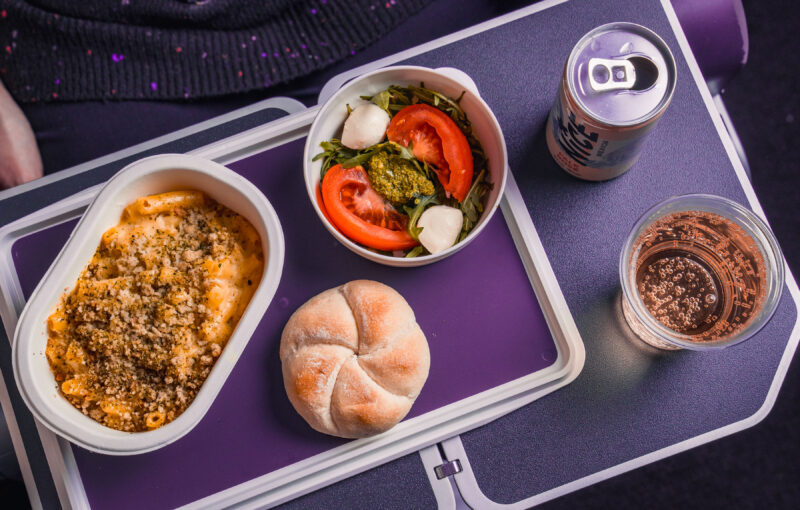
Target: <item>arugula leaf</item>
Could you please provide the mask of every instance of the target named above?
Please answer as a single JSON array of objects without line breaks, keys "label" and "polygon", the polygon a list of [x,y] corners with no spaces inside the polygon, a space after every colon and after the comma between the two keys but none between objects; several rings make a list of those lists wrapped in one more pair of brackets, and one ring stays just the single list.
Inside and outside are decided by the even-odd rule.
[{"label": "arugula leaf", "polygon": [[329,169],[333,166],[356,156],[357,152],[342,145],[339,139],[334,138],[328,141],[324,141],[319,144],[323,151],[317,154],[312,158],[312,162],[323,158],[321,169],[321,178],[323,178]]},{"label": "arugula leaf", "polygon": [[355,167],[363,164],[367,162],[376,151],[371,151],[369,152],[363,152],[356,155],[348,159],[341,162],[342,167],[346,169]]},{"label": "arugula leaf", "polygon": [[418,245],[407,253],[404,258],[413,258],[427,254],[427,250],[421,245]]},{"label": "arugula leaf", "polygon": [[376,95],[371,98],[372,102],[384,110],[391,115],[388,109],[389,104],[391,96],[388,90],[385,90]]},{"label": "arugula leaf", "polygon": [[480,218],[484,210],[483,197],[493,185],[485,181],[487,171],[484,167],[474,181],[468,193],[460,205],[460,209],[464,217],[464,222],[462,228],[462,235],[465,237],[474,227]]},{"label": "arugula leaf", "polygon": [[422,228],[417,227],[417,223],[422,213],[428,206],[439,203],[436,195],[430,195],[421,197],[414,199],[414,207],[404,206],[403,208],[409,218],[407,229],[410,236],[414,239],[418,241]]},{"label": "arugula leaf", "polygon": [[395,145],[398,150],[399,150],[398,155],[404,159],[414,161],[416,159],[413,153],[413,142],[409,143],[408,148],[394,142],[390,142]]}]

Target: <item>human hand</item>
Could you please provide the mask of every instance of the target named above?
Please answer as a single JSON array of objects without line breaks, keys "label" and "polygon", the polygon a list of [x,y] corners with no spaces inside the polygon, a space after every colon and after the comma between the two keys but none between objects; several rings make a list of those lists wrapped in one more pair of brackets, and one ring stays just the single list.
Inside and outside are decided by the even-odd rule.
[{"label": "human hand", "polygon": [[20,109],[0,81],[0,189],[4,189],[28,182],[43,175],[43,167],[41,158],[31,126]]}]

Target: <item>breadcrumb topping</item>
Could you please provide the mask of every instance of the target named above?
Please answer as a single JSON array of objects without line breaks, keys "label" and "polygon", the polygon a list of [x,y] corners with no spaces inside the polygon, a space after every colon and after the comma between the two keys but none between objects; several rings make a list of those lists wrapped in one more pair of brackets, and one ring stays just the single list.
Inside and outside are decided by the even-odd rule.
[{"label": "breadcrumb topping", "polygon": [[172,192],[139,199],[126,208],[120,224],[106,232],[90,263],[83,271],[74,289],[63,297],[48,322],[49,338],[46,353],[61,394],[84,414],[105,425],[123,431],[147,431],[175,420],[192,402],[213,367],[260,281],[264,264],[260,238],[246,219],[198,192]]}]

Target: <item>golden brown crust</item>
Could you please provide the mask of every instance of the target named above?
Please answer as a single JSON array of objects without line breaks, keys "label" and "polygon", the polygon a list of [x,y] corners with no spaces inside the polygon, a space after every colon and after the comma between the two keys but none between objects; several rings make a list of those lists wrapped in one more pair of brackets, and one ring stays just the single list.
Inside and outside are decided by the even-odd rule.
[{"label": "golden brown crust", "polygon": [[285,388],[293,406],[315,430],[340,437],[354,438],[374,435],[389,429],[405,417],[425,382],[429,370],[430,356],[426,339],[415,320],[414,313],[401,295],[386,285],[373,281],[357,280],[319,294],[295,311],[283,331],[280,350]]},{"label": "golden brown crust", "polygon": [[358,330],[350,307],[337,287],[323,292],[312,298],[297,310],[290,318],[283,331],[280,349],[280,357],[282,361],[304,345],[321,343],[328,344],[340,345],[354,351],[358,350]]},{"label": "golden brown crust", "polygon": [[358,361],[362,369],[379,385],[393,394],[415,399],[422,387],[429,371],[430,355],[420,356],[423,352],[427,354],[428,348],[426,338],[418,325],[414,322],[414,327],[405,334],[398,337],[389,345],[358,357]]},{"label": "golden brown crust", "polygon": [[263,273],[264,259],[260,237],[246,219],[196,190],[169,192],[140,198],[126,207],[120,222],[103,233],[102,240],[72,290],[63,295],[48,321],[47,358],[61,394],[75,407],[98,423],[131,433],[151,430],[175,420],[192,402],[211,371],[255,291]]},{"label": "golden brown crust", "polygon": [[331,412],[338,436],[349,438],[365,437],[377,434],[389,429],[399,422],[410,410],[413,400],[389,393],[374,382],[370,377],[366,377],[363,371],[358,364],[356,358],[352,357],[347,360],[339,372],[330,403]]},{"label": "golden brown crust", "polygon": [[331,397],[342,365],[354,355],[352,350],[338,345],[317,344],[305,346],[294,355],[289,357],[282,365],[285,387],[290,400],[295,408],[314,429],[323,432],[335,427],[331,419],[330,406]]},{"label": "golden brown crust", "polygon": [[342,286],[341,291],[349,305],[358,327],[359,339],[359,354],[364,355],[386,343],[393,341],[395,336],[402,333],[416,323],[413,311],[408,305],[404,298],[392,288],[378,282],[366,280],[356,280]]}]

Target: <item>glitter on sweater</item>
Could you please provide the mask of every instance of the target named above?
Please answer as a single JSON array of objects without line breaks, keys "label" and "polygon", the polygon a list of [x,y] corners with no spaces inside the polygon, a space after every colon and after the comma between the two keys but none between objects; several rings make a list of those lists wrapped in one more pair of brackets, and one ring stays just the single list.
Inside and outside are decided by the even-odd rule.
[{"label": "glitter on sweater", "polygon": [[[242,2],[238,8],[212,14],[199,9],[195,0],[180,2],[138,2],[135,7],[129,0],[119,0],[105,8],[84,8],[85,3],[61,2],[49,12],[27,6],[37,4],[36,0],[18,0],[8,3],[0,1],[7,38],[0,47],[0,64],[4,85],[18,102],[98,100],[103,98],[126,99],[185,99],[187,86],[191,85],[191,97],[210,97],[277,85],[318,70],[353,54],[388,32],[433,0],[353,0],[334,2],[323,0],[295,0],[278,10],[267,7],[274,2]],[[382,8],[385,3],[393,8],[378,16],[370,7]],[[342,27],[370,26],[367,31],[341,31]],[[58,73],[60,84],[55,84],[54,73]]]}]

